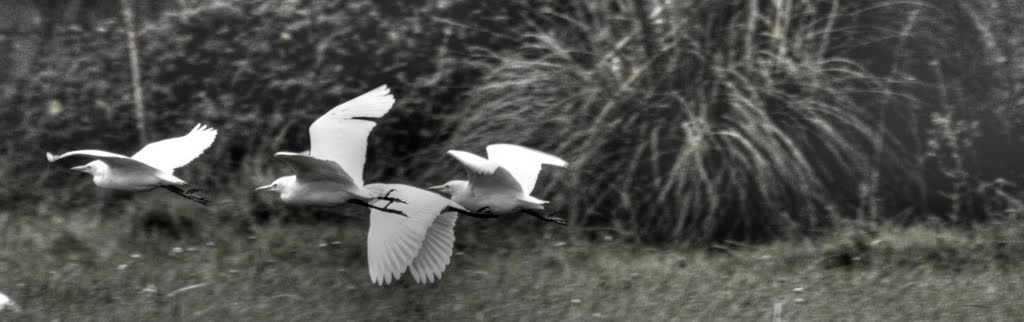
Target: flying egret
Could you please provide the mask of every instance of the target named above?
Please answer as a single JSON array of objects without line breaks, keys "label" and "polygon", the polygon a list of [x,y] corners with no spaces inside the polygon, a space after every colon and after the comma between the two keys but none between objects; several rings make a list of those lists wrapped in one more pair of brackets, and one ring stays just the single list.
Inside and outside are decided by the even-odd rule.
[{"label": "flying egret", "polygon": [[[315,121],[309,128],[311,145],[309,153],[277,152],[274,157],[288,164],[296,171],[296,175],[281,177],[270,184],[256,188],[255,191],[270,191],[278,193],[284,203],[303,205],[335,206],[347,203],[353,203],[369,208],[405,216],[402,212],[386,208],[393,203],[402,203],[402,200],[390,197],[390,192],[371,191],[364,187],[363,170],[366,159],[367,137],[377,123],[362,118],[380,118],[390,110],[395,101],[387,86],[383,85],[333,108]],[[382,207],[369,202],[375,200],[384,200],[389,202]]]},{"label": "flying egret", "polygon": [[0,312],[9,310],[13,312],[19,312],[20,310],[19,306],[7,296],[1,293],[0,294]]},{"label": "flying egret", "polygon": [[486,147],[489,159],[465,151],[451,150],[447,153],[462,163],[469,176],[469,180],[456,180],[428,188],[450,195],[452,200],[460,205],[477,213],[492,213],[496,215],[503,215],[524,212],[542,220],[567,226],[567,220],[541,213],[548,201],[538,199],[529,195],[533,190],[539,173],[543,164],[565,167],[567,162],[558,157],[542,152],[516,145],[506,144],[494,144]]},{"label": "flying egret", "polygon": [[[372,282],[381,285],[389,284],[394,280],[398,280],[407,269],[418,283],[431,283],[439,279],[450,261],[455,241],[454,228],[458,214],[447,210],[466,210],[453,201],[432,192],[407,185],[374,183],[366,186],[366,189],[380,193],[391,192],[406,202],[392,206],[408,215],[408,217],[401,217],[387,214],[377,209],[370,209],[370,224],[367,240],[367,256],[369,272]],[[389,202],[385,200],[375,200],[370,202],[379,205]]]},{"label": "flying egret", "polygon": [[103,188],[128,191],[146,191],[158,188],[166,189],[190,200],[206,205],[209,201],[193,194],[197,189],[185,191],[178,187],[188,184],[173,174],[174,169],[184,166],[200,156],[214,141],[217,134],[217,130],[198,123],[188,134],[180,137],[163,140],[148,144],[131,157],[99,150],[82,150],[72,151],[57,155],[47,152],[47,160],[52,163],[64,158],[75,156],[80,156],[97,159],[84,165],[74,167],[70,169],[91,174],[96,185]]}]

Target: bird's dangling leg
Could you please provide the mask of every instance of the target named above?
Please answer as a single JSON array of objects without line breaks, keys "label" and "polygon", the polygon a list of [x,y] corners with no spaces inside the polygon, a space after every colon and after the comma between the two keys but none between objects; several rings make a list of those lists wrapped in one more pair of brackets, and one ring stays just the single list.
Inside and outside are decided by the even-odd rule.
[{"label": "bird's dangling leg", "polygon": [[[410,217],[403,212],[398,210],[389,209],[385,207],[378,207],[370,204],[364,201],[358,200],[352,200],[348,202],[365,207],[391,213],[405,217]],[[392,203],[390,202],[387,204],[389,205]]]},{"label": "bird's dangling leg", "polygon": [[400,199],[390,197],[390,194],[397,190],[394,189],[390,189],[383,197],[378,197],[374,199],[390,201],[383,207],[386,208],[389,206],[393,203],[397,203],[406,204],[406,202]]},{"label": "bird's dangling leg", "polygon": [[383,208],[388,209],[389,206],[393,203],[407,204],[406,203],[406,202],[400,199],[390,197],[390,194],[395,191],[397,191],[395,189],[391,189],[382,197],[378,197],[374,199],[389,201],[388,202]]},{"label": "bird's dangling leg", "polygon": [[543,214],[534,210],[524,209],[522,211],[541,220],[558,224],[565,226],[568,226],[567,221],[563,218],[553,216],[559,213],[559,211],[556,211],[549,214]]},{"label": "bird's dangling leg", "polygon": [[490,207],[484,207],[479,209],[475,212],[472,212],[465,210],[449,206],[448,206],[442,210],[442,214],[444,212],[452,211],[461,214],[477,218],[498,218],[499,216],[495,214],[491,211]]},{"label": "bird's dangling leg", "polygon": [[209,205],[209,201],[205,198],[200,196],[196,196],[194,193],[200,190],[198,189],[192,189],[185,191],[178,187],[169,185],[161,185],[160,187],[167,190],[179,195],[185,198],[201,204],[205,206]]}]

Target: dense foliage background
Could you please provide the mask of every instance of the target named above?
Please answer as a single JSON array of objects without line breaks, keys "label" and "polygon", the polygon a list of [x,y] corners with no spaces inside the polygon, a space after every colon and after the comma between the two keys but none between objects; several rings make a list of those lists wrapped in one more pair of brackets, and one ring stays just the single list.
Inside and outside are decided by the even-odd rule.
[{"label": "dense foliage background", "polygon": [[[149,138],[178,136],[199,121],[221,130],[215,146],[181,174],[235,214],[225,221],[324,211],[284,207],[249,190],[289,171],[270,157],[274,151],[307,149],[307,125],[329,108],[379,84],[391,85],[399,103],[371,134],[367,180],[433,185],[463,174],[461,168],[443,152],[455,148],[481,153],[486,145],[500,142],[519,143],[565,157],[571,168],[545,170],[535,195],[565,210],[583,237],[597,231],[649,242],[755,241],[822,232],[843,218],[904,223],[934,219],[956,224],[1020,216],[1024,163],[1021,109],[1024,104],[1024,5],[1012,0],[914,1],[738,0],[717,1],[617,0],[585,1],[510,0],[334,1],[214,0],[176,2],[138,1],[141,67]],[[49,209],[100,204],[94,209],[116,217],[128,209],[188,218],[195,208],[122,201],[137,196],[99,191],[84,178],[43,162],[43,152],[97,147],[128,154],[141,146],[132,107],[124,29],[116,1],[12,1],[3,5],[50,19],[9,19],[0,48],[15,48],[0,64],[7,67],[0,95],[1,203]]]}]

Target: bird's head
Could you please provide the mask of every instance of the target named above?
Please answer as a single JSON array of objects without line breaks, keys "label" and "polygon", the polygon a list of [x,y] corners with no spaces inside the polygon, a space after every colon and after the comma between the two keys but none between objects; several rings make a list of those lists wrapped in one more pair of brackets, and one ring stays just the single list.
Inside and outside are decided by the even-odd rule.
[{"label": "bird's head", "polygon": [[270,191],[280,193],[288,186],[295,182],[295,176],[287,176],[279,178],[270,184],[268,185],[258,187],[254,190],[255,192],[266,191]]},{"label": "bird's head", "polygon": [[442,185],[430,187],[427,189],[431,190],[436,191],[440,193],[449,195],[449,196],[457,194],[464,190],[468,187],[468,182],[463,180],[453,180],[455,181],[450,181]]},{"label": "bird's head", "polygon": [[106,164],[98,160],[96,160],[91,162],[84,165],[77,166],[70,168],[70,170],[83,172],[91,174],[95,176],[105,172],[108,167]]}]

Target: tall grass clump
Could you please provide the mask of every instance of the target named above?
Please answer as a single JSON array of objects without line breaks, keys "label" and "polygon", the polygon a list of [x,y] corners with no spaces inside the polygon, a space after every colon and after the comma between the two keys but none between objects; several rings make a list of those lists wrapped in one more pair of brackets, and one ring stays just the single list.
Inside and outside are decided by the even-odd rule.
[{"label": "tall grass clump", "polygon": [[640,240],[705,242],[724,239],[754,241],[827,226],[835,213],[850,213],[858,206],[857,189],[887,155],[876,149],[889,140],[877,121],[885,102],[895,96],[888,89],[889,79],[871,75],[862,64],[847,55],[878,32],[858,29],[854,21],[875,11],[897,12],[905,5],[878,1],[844,5],[836,1],[712,1],[658,2],[609,0],[577,3],[575,9],[559,16],[565,27],[552,32],[538,32],[518,51],[487,54],[482,60],[489,70],[482,83],[467,94],[466,116],[460,117],[449,146],[475,150],[495,140],[520,143],[567,157],[572,169],[555,173],[537,189],[570,212],[575,223],[607,224]]}]

